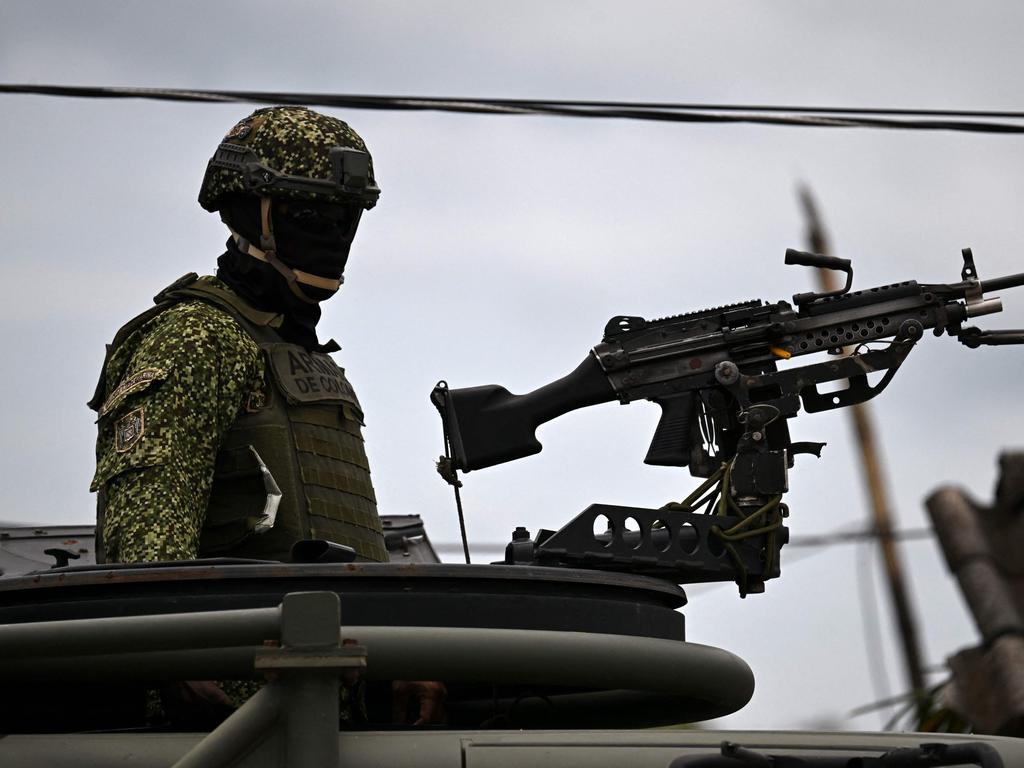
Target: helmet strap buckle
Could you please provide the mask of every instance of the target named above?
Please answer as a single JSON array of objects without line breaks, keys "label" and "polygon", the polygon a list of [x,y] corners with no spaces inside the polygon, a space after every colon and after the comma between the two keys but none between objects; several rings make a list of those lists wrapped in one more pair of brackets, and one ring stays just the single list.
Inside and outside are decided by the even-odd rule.
[{"label": "helmet strap buckle", "polygon": [[269,196],[262,196],[260,199],[260,220],[261,224],[260,241],[260,248],[266,252],[272,253],[276,251],[276,243],[273,232],[271,213],[271,205],[272,201]]}]

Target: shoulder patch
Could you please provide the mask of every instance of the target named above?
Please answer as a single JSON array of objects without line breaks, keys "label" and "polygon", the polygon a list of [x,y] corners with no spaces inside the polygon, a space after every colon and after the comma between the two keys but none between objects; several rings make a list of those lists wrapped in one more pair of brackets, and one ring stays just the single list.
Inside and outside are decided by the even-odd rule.
[{"label": "shoulder patch", "polygon": [[105,415],[128,394],[142,389],[154,380],[165,378],[165,373],[162,369],[154,368],[146,368],[124,378],[106,399],[98,412],[101,417]]},{"label": "shoulder patch", "polygon": [[123,453],[131,449],[142,437],[144,433],[144,408],[140,407],[126,414],[115,423],[115,450],[119,453]]}]

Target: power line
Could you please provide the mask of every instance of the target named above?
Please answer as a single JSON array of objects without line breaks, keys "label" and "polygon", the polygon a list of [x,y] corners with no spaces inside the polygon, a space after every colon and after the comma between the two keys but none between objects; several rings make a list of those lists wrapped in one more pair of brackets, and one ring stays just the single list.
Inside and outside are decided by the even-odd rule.
[{"label": "power line", "polygon": [[[800,548],[825,548],[841,544],[854,544],[870,540],[876,540],[883,537],[876,530],[863,530],[836,532],[820,535],[801,536],[790,540],[785,547]],[[893,531],[888,537],[896,541],[912,541],[932,538],[935,534],[931,528],[911,528]],[[472,549],[482,552],[504,552],[507,543],[491,542],[472,544]],[[462,544],[458,542],[431,542],[438,552],[447,552],[462,551]]]},{"label": "power line", "polygon": [[786,126],[912,130],[937,130],[979,133],[1024,134],[1024,123],[1003,121],[1024,121],[1024,112],[992,110],[950,110],[868,107],[864,108],[840,107],[605,101],[493,99],[219,90],[47,85],[19,84],[0,84],[0,93],[43,95],[61,97],[158,100],[206,103],[241,102],[263,104],[289,104],[352,109],[450,112],[476,114],[515,114],[607,119],[611,118],[680,123],[747,123]]},{"label": "power line", "polygon": [[795,547],[827,547],[835,544],[856,543],[872,539],[888,538],[897,541],[916,540],[932,538],[935,534],[931,528],[914,528],[891,531],[891,534],[884,534],[872,529],[844,532],[838,532],[816,536],[804,536],[798,537],[789,542],[788,546]]}]

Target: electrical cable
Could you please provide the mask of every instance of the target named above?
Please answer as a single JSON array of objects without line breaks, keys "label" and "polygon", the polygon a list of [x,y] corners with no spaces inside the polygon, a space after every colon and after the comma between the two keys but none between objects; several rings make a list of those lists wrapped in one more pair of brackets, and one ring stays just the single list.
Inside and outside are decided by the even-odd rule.
[{"label": "electrical cable", "polygon": [[[786,548],[797,548],[815,550],[822,550],[835,545],[846,544],[855,544],[880,538],[882,534],[872,530],[856,530],[852,531],[837,531],[829,534],[800,536],[793,538],[786,544]],[[913,541],[934,538],[934,531],[929,528],[909,528],[891,532],[890,537],[897,541]],[[504,552],[506,544],[495,542],[481,542],[473,545],[473,548],[481,551]],[[461,543],[451,542],[443,542],[433,544],[438,551],[461,551],[462,547]],[[786,560],[791,564],[812,555],[818,554],[818,551],[803,552],[800,557],[790,557]]]},{"label": "electrical cable", "polygon": [[748,123],[787,126],[913,130],[937,130],[980,133],[1024,134],[1024,124],[997,120],[1024,121],[1024,112],[1008,110],[950,110],[867,107],[800,107],[796,106],[565,100],[536,100],[395,96],[254,91],[17,84],[0,84],[0,93],[86,98],[131,98],[190,102],[288,104],[352,109],[449,112],[479,114],[520,114],[591,118],[613,118],[667,122],[712,123]]},{"label": "electrical cable", "polygon": [[885,536],[897,541],[929,539],[934,537],[934,531],[930,528],[912,528],[893,531],[888,534],[883,534],[873,530],[860,530],[844,532],[836,532],[817,536],[811,535],[797,537],[790,541],[787,546],[794,547],[828,547],[836,544],[855,543],[881,538]]}]

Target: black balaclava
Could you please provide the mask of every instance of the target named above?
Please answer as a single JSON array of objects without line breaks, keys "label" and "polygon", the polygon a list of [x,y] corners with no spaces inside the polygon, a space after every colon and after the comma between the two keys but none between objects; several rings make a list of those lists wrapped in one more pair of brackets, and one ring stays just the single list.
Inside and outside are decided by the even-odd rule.
[{"label": "black balaclava", "polygon": [[[295,200],[283,202],[274,201],[270,209],[277,256],[286,266],[324,278],[341,279],[361,212],[361,208]],[[321,314],[319,303],[331,297],[334,291],[302,284],[301,292],[314,303],[304,301],[295,295],[285,279],[272,265],[242,252],[232,237],[227,243],[227,250],[218,259],[217,277],[225,282],[244,300],[257,309],[284,314],[284,319],[279,331],[285,340],[315,351],[320,345],[316,334],[316,326]],[[260,243],[260,198],[242,195],[227,195],[220,202],[221,217],[231,229],[252,243]]]}]

